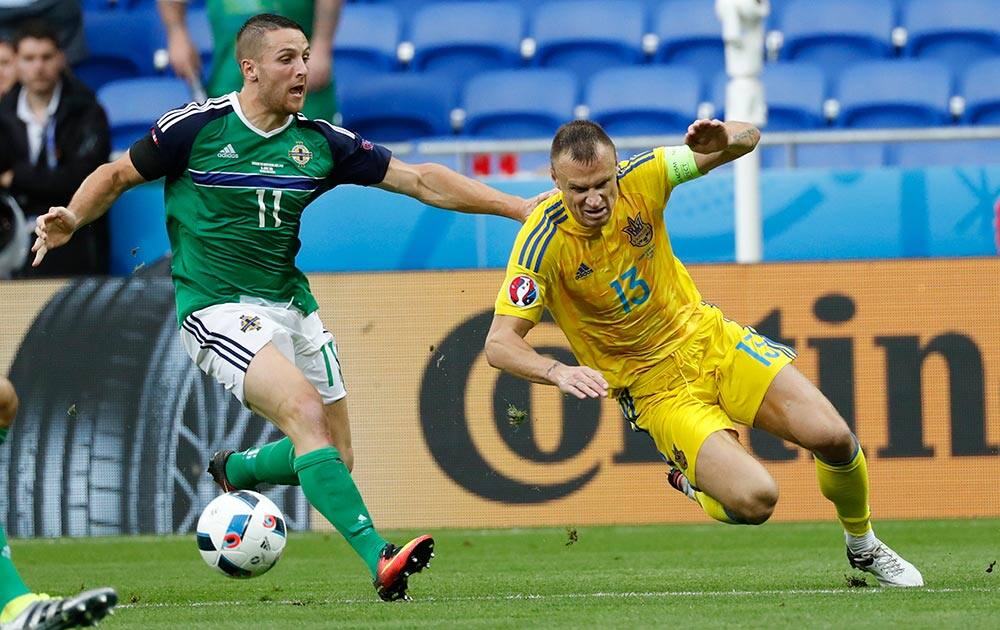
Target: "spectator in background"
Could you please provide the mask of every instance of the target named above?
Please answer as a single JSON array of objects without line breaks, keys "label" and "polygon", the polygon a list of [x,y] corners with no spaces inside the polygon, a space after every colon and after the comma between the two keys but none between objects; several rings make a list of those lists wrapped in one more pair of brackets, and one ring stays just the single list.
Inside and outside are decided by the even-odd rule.
[{"label": "spectator in background", "polygon": [[[344,0],[206,0],[206,4],[214,43],[211,72],[205,89],[209,98],[241,90],[243,78],[235,52],[236,33],[251,16],[263,13],[273,13],[292,20],[302,26],[310,44],[308,96],[301,113],[311,119],[319,118],[337,124],[337,103],[332,68],[333,42]],[[170,63],[176,74],[190,83],[200,80],[202,69],[200,55],[190,36],[186,22],[187,0],[158,0],[158,9],[167,32]]]},{"label": "spectator in background", "polygon": [[9,40],[0,37],[0,98],[13,86],[16,81],[15,56],[13,45]]},{"label": "spectator in background", "polygon": [[[11,194],[21,206],[30,224],[50,207],[65,205],[84,178],[109,158],[110,136],[106,115],[90,90],[66,72],[64,55],[59,47],[56,30],[43,22],[30,22],[23,25],[14,38],[18,83],[0,101],[0,189]],[[20,275],[35,276],[39,275],[60,276],[79,274],[105,274],[108,269],[108,225],[106,219],[87,226],[80,242],[64,251],[53,266],[41,272],[26,266]]]},{"label": "spectator in background", "polygon": [[42,21],[51,25],[56,31],[60,47],[63,50],[69,64],[73,65],[84,59],[87,53],[80,0],[0,0],[0,38],[8,39],[12,38],[21,25],[30,21]]}]

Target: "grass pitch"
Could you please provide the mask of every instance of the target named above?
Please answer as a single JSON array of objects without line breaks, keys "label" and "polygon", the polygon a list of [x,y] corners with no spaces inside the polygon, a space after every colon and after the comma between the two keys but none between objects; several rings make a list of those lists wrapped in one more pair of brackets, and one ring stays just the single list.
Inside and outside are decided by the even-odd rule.
[{"label": "grass pitch", "polygon": [[[927,587],[920,589],[880,589],[869,575],[868,587],[848,585],[851,577],[864,575],[849,569],[837,524],[769,524],[758,528],[709,525],[510,530],[444,530],[435,532],[437,553],[430,570],[411,578],[412,602],[383,603],[377,599],[363,566],[338,535],[292,533],[282,562],[263,577],[242,581],[229,579],[203,565],[193,537],[12,540],[14,558],[30,587],[61,594],[106,584],[116,587],[122,599],[117,613],[102,628],[267,628],[455,627],[466,628],[585,627],[909,627],[1000,627],[1000,563],[1000,520],[955,521],[877,522],[878,535],[922,570]],[[402,541],[414,532],[394,532],[393,540]]]}]

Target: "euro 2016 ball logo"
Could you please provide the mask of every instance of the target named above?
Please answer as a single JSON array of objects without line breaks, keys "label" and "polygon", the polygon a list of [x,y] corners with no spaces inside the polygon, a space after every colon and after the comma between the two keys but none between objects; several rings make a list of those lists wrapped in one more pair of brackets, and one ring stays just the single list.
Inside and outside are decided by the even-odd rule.
[{"label": "euro 2016 ball logo", "polygon": [[524,308],[533,304],[536,300],[538,296],[536,284],[530,277],[524,275],[520,275],[513,278],[508,288],[510,299],[513,305]]}]

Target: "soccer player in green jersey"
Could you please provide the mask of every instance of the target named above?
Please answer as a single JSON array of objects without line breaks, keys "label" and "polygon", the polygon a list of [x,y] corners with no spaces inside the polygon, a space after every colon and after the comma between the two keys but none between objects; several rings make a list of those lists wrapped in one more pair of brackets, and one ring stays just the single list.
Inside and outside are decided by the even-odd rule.
[{"label": "soccer player in green jersey", "polygon": [[35,265],[49,250],[67,242],[76,229],[102,215],[121,193],[137,184],[166,176],[165,197],[177,310],[183,344],[194,361],[251,409],[274,421],[287,438],[243,453],[222,452],[213,457],[209,470],[224,489],[253,488],[259,483],[300,484],[308,501],[339,531],[368,566],[382,600],[405,598],[408,575],[428,565],[434,540],[425,534],[398,549],[379,535],[349,473],[353,463],[345,391],[334,338],[322,325],[306,277],[294,265],[302,210],[316,197],[339,184],[376,185],[438,207],[523,219],[536,202],[507,195],[436,164],[409,165],[391,156],[389,151],[337,126],[299,114],[307,90],[309,43],[300,26],[285,18],[264,13],[247,21],[237,37],[236,49],[244,79],[242,91],[168,112],[117,161],[100,167],[84,181],[67,208],[53,208],[36,221]]},{"label": "soccer player in green jersey", "polygon": [[[46,594],[32,592],[24,583],[12,560],[10,547],[7,542],[4,530],[0,526],[0,630],[23,630],[41,628],[52,630],[93,625],[108,614],[117,602],[117,595],[113,588],[92,589],[67,598],[53,598]],[[0,445],[6,440],[18,407],[18,399],[12,383],[0,375]]]},{"label": "soccer player in green jersey", "polygon": [[[213,38],[212,67],[206,86],[207,96],[216,97],[240,89],[243,79],[238,65],[231,63],[235,56],[235,34],[243,23],[252,16],[264,13],[276,14],[289,18],[302,26],[311,46],[311,56],[308,63],[310,77],[306,102],[301,111],[308,118],[320,118],[333,122],[337,111],[337,102],[332,63],[333,42],[344,0],[207,0],[206,5]],[[171,64],[177,75],[191,82],[201,76],[201,58],[192,41],[186,22],[187,0],[158,0],[157,5],[168,35],[168,49]]]}]

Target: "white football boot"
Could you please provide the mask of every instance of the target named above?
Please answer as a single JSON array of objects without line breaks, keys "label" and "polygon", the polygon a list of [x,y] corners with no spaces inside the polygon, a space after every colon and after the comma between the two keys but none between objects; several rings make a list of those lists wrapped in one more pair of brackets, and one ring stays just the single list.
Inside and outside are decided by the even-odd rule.
[{"label": "white football boot", "polygon": [[854,553],[848,547],[847,556],[851,566],[857,569],[874,575],[881,586],[896,587],[917,587],[925,585],[919,570],[882,542],[876,538],[874,546],[869,550],[859,553]]}]

